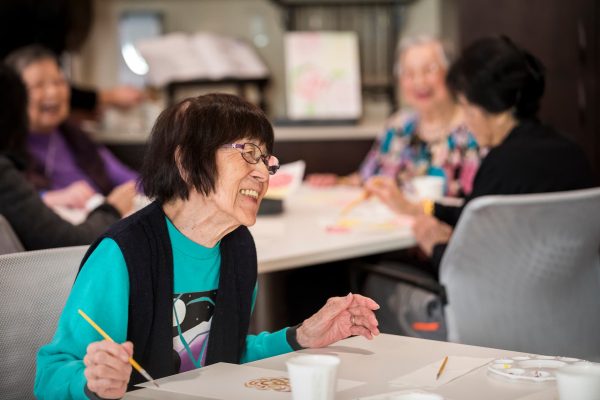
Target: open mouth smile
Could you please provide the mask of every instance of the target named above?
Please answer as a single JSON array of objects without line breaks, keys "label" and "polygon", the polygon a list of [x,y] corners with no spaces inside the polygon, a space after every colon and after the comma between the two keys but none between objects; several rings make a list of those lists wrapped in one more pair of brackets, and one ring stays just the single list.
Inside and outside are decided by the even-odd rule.
[{"label": "open mouth smile", "polygon": [[252,198],[256,200],[258,199],[259,194],[256,190],[250,189],[242,189],[238,192],[241,194]]}]

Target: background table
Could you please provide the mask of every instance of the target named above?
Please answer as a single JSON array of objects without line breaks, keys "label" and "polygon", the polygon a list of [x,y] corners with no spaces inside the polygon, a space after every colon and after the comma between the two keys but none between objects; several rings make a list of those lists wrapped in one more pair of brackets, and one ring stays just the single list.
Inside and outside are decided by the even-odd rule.
[{"label": "background table", "polygon": [[[302,320],[289,319],[290,310],[294,305],[285,303],[286,281],[281,275],[272,273],[318,264],[327,267],[325,263],[344,260],[412,247],[415,241],[407,220],[397,220],[395,225],[384,223],[395,216],[382,205],[373,200],[360,205],[343,217],[347,219],[354,219],[358,222],[355,227],[344,233],[333,233],[326,228],[340,219],[340,214],[344,206],[361,195],[362,189],[351,187],[313,188],[304,185],[284,201],[284,213],[273,216],[259,216],[255,225],[250,228],[256,244],[258,261],[259,281],[259,289],[251,328],[253,332],[278,329],[286,325],[298,323]],[[328,293],[325,297],[342,293]]]},{"label": "background table", "polygon": [[357,220],[357,226],[344,233],[334,233],[326,229],[339,218],[344,206],[361,195],[362,189],[350,187],[314,188],[303,186],[284,201],[284,213],[274,216],[259,216],[255,225],[250,228],[257,247],[258,265],[259,274],[357,257],[406,248],[414,246],[415,241],[409,226],[400,222],[395,227],[391,224],[379,227],[374,223],[369,224],[368,218],[370,210],[382,221],[388,219],[379,207],[367,204],[357,206],[356,211],[349,212],[344,218]]},{"label": "background table", "polygon": [[[338,377],[368,383],[363,385],[337,394],[336,400],[350,400],[360,396],[372,395],[401,389],[397,387],[389,386],[387,382],[442,359],[447,355],[458,356],[501,358],[525,355],[521,353],[487,348],[382,334],[370,342],[362,337],[350,338],[323,349],[314,349],[291,353],[254,362],[247,365],[282,371],[286,370],[285,361],[298,353],[334,354],[342,358]],[[486,367],[483,366],[434,390],[429,390],[453,400],[557,400],[556,386],[554,382],[538,383],[523,383],[506,380],[488,375]],[[165,392],[144,389],[127,394],[124,399],[164,399],[183,400],[202,397],[171,395]]]}]

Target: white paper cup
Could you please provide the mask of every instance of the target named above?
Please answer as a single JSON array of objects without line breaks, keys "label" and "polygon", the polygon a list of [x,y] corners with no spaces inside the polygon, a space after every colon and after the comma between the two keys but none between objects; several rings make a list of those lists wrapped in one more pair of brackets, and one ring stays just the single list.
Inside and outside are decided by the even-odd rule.
[{"label": "white paper cup", "polygon": [[440,200],[444,195],[444,185],[445,181],[443,177],[435,176],[420,176],[412,179],[411,183],[417,200],[422,200],[426,199],[433,200]]},{"label": "white paper cup", "polygon": [[559,396],[560,400],[600,400],[600,364],[594,363],[584,363],[576,365],[571,365],[558,369],[556,373]]},{"label": "white paper cup", "polygon": [[293,400],[333,400],[335,394],[337,369],[340,362],[340,358],[330,355],[300,355],[289,359],[286,363],[289,375],[292,393]]}]

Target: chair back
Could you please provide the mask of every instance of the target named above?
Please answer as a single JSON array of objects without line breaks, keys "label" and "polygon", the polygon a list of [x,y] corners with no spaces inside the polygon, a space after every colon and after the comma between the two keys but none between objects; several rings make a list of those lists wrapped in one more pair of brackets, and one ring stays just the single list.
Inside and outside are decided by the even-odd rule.
[{"label": "chair back", "polygon": [[14,253],[24,251],[24,247],[9,223],[4,217],[5,216],[0,215],[0,255],[5,254]]},{"label": "chair back", "polygon": [[37,350],[52,339],[60,315],[75,279],[79,266],[88,246],[71,247],[25,252],[0,256],[0,398],[5,399],[34,399],[33,387],[36,365]]},{"label": "chair back", "polygon": [[440,280],[445,287],[449,303],[445,310],[450,340],[467,344],[551,355],[560,355],[594,359],[600,357],[600,255],[600,188],[545,194],[501,196],[488,196],[476,199],[467,205],[454,232],[441,263]]}]

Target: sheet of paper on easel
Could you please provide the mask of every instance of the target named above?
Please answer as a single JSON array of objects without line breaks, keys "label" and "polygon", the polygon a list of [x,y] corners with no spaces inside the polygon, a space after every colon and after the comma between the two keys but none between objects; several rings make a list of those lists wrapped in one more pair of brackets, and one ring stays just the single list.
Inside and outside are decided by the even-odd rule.
[{"label": "sheet of paper on easel", "polygon": [[360,118],[362,111],[361,89],[359,67],[358,39],[355,32],[291,32],[286,34],[285,41],[286,85],[287,115],[289,119],[338,120],[356,120]]}]

